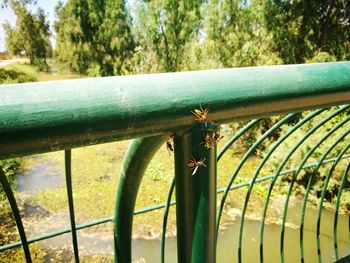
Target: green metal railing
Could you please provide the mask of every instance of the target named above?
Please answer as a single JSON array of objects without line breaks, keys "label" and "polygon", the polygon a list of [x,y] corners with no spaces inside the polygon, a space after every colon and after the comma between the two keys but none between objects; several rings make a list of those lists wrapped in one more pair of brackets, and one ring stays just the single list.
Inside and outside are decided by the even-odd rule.
[{"label": "green metal railing", "polygon": [[[71,232],[75,262],[79,261],[77,230],[108,222],[114,222],[114,236],[115,262],[132,262],[132,234],[133,216],[158,209],[164,209],[163,226],[161,240],[160,262],[165,262],[165,237],[170,206],[175,205],[172,196],[176,188],[177,254],[178,262],[216,262],[221,220],[230,195],[246,188],[244,196],[240,214],[236,249],[238,262],[246,262],[244,254],[245,223],[255,186],[260,185],[264,189],[259,234],[259,262],[266,262],[265,235],[269,208],[276,186],[284,187],[285,197],[280,219],[279,260],[285,262],[287,216],[292,195],[302,196],[301,200],[299,232],[299,261],[305,262],[305,216],[315,178],[322,180],[322,186],[318,193],[315,238],[318,262],[322,262],[321,219],[330,181],[341,168],[340,184],[335,195],[333,229],[334,261],[345,255],[339,252],[338,239],[338,221],[343,194],[347,189],[349,170],[348,158],[350,157],[348,140],[350,111],[350,62],[246,68],[88,79],[8,85],[0,86],[0,159],[54,151],[65,150],[65,171],[71,227],[27,240],[25,231],[13,192],[2,170],[0,168],[0,182],[9,201],[17,226],[21,241],[0,246],[0,259],[2,251],[22,246],[27,262],[31,262],[29,244]],[[124,159],[117,189],[114,215],[76,226],[71,177],[71,149],[79,147],[134,138]],[[175,176],[170,188],[166,202],[135,211],[136,200],[143,175],[154,154],[167,141],[174,150]],[[227,151],[239,147],[238,143],[263,123],[265,118],[280,114],[284,115],[268,128],[261,131],[261,136],[251,144],[241,158],[224,188],[217,188],[217,165]],[[232,136],[217,155],[216,141],[220,140],[219,124],[251,120]],[[239,175],[249,158],[266,145],[255,172],[243,181]],[[280,159],[273,173],[265,173],[271,170],[271,159],[288,140],[300,132],[304,132],[289,145],[287,151],[277,154]],[[294,193],[301,173],[312,170],[301,193]],[[294,156],[310,138],[315,138],[295,166],[291,165]],[[222,194],[217,211],[217,193]],[[271,139],[276,133],[280,134],[277,138]]]}]

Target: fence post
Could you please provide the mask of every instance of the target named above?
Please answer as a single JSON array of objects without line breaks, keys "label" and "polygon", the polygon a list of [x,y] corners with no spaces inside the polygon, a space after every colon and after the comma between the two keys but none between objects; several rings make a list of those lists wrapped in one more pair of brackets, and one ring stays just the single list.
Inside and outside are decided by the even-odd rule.
[{"label": "fence post", "polygon": [[[205,145],[205,136],[212,136],[216,130],[216,126],[210,125],[206,123],[202,123],[196,125],[184,134],[175,137],[174,141],[175,153],[176,203],[178,256],[178,262],[185,263],[212,263],[216,262],[215,242],[216,192],[216,143]],[[195,164],[192,168],[189,165],[190,160],[201,162],[197,169]]]}]

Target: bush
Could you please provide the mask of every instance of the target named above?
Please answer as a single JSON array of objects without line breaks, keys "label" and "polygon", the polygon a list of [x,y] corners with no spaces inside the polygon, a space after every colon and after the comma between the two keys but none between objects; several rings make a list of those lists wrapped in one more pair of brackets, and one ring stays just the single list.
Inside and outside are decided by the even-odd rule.
[{"label": "bush", "polygon": [[0,68],[0,84],[11,84],[18,83],[33,82],[37,81],[36,77],[25,72],[13,69],[8,69]]}]

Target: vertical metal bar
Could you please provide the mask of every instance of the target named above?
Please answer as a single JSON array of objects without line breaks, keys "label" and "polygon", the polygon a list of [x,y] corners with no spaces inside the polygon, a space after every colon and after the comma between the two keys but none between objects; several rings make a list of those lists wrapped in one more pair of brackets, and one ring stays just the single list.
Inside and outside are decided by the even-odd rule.
[{"label": "vertical metal bar", "polygon": [[167,224],[170,206],[171,204],[171,199],[174,191],[175,185],[175,178],[174,178],[171,184],[168,195],[166,203],[165,212],[164,210],[163,225],[161,239],[161,263],[164,263],[165,261],[165,244],[166,234]]},{"label": "vertical metal bar", "polygon": [[79,263],[79,255],[76,228],[73,198],[72,184],[71,169],[71,150],[65,150],[65,166],[66,180],[66,184],[68,200],[70,217],[71,228],[72,236],[72,240],[74,252],[75,262]]},{"label": "vertical metal bar", "polygon": [[3,188],[8,200],[11,207],[12,212],[14,216],[19,234],[22,242],[22,245],[27,263],[32,263],[29,247],[26,236],[23,224],[21,218],[19,210],[13,193],[10,185],[6,177],[4,172],[0,166],[0,182]]},{"label": "vertical metal bar", "polygon": [[[204,124],[198,124],[186,133],[175,138],[175,163],[176,193],[177,207],[176,205],[177,228],[178,258],[178,262],[185,263],[214,263],[216,259],[215,245],[216,241],[215,227],[216,207],[216,147],[215,142],[212,148],[207,149],[203,143],[206,134],[210,135],[215,132],[216,126]],[[203,161],[203,165],[198,166],[198,169],[191,169],[188,164],[190,159],[198,161]]]}]

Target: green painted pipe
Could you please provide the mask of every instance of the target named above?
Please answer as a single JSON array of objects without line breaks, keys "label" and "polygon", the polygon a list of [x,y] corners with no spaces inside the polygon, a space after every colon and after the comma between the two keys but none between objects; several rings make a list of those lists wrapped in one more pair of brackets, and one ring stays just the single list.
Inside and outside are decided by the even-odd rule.
[{"label": "green painted pipe", "polygon": [[[178,254],[177,258],[179,263],[214,263],[216,260],[216,253],[215,244],[216,240],[215,228],[216,206],[216,143],[207,149],[203,143],[205,135],[214,133],[217,126],[203,124],[195,126],[185,134],[176,137],[174,141],[175,149],[175,168],[176,200],[177,246]],[[189,165],[190,160],[203,163],[195,165],[191,168]]]},{"label": "green painted pipe", "polygon": [[249,119],[287,112],[292,112],[333,105],[350,103],[350,62],[335,62],[314,64],[273,66],[172,73],[85,79],[4,85],[0,85],[0,159],[22,155],[53,151],[119,140],[156,135],[171,131],[176,131],[193,124],[193,115],[189,112],[200,105],[209,108],[211,120],[219,124],[236,120]]},{"label": "green painted pipe", "polygon": [[72,240],[73,248],[75,263],[79,263],[79,252],[78,241],[76,225],[73,196],[72,177],[72,151],[67,149],[64,153],[65,161],[65,169],[66,185],[68,204],[70,219],[71,228]]},{"label": "green painted pipe", "polygon": [[135,205],[139,187],[145,171],[149,163],[160,146],[165,141],[165,137],[158,136],[152,137],[134,140],[130,145],[126,155],[125,155],[120,174],[117,191],[114,218],[114,236],[115,262],[120,263],[130,263],[132,258],[131,240],[132,236],[132,228]]},{"label": "green painted pipe", "polygon": [[165,205],[164,213],[163,218],[163,222],[161,238],[161,254],[160,259],[161,263],[165,263],[165,251],[166,233],[168,220],[169,212],[172,202],[171,200],[173,193],[175,189],[175,176],[170,187]]}]

